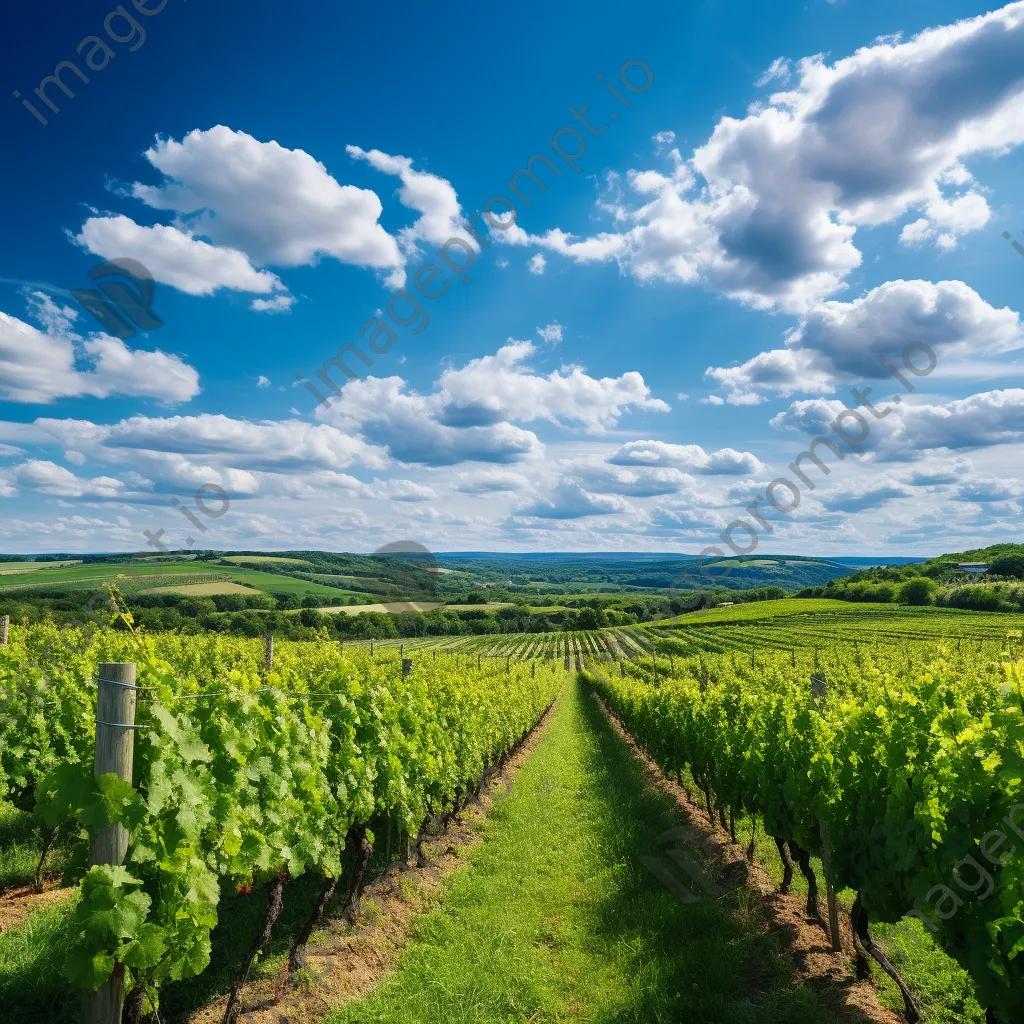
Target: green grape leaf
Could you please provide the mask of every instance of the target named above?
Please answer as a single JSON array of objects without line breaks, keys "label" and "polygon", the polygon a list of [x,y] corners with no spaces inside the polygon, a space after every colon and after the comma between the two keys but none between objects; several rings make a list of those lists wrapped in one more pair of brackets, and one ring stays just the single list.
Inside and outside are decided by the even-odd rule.
[{"label": "green grape leaf", "polygon": [[145,923],[140,926],[135,937],[124,945],[118,955],[118,959],[126,966],[139,971],[148,969],[158,963],[166,950],[167,944],[162,930],[157,924]]},{"label": "green grape leaf", "polygon": [[113,955],[101,951],[85,957],[79,956],[70,957],[64,968],[64,975],[75,988],[95,991],[111,976],[115,963]]}]

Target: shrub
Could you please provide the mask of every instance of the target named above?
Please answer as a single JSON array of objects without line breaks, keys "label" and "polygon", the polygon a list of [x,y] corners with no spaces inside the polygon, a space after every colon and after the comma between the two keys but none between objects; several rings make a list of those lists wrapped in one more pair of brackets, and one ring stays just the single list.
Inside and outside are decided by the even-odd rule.
[{"label": "shrub", "polygon": [[998,558],[993,561],[989,568],[989,574],[997,576],[1005,576],[1020,579],[1024,578],[1024,555],[1012,555]]},{"label": "shrub", "polygon": [[934,594],[938,585],[928,577],[918,576],[906,581],[899,587],[899,601],[903,604],[920,606],[933,604]]}]

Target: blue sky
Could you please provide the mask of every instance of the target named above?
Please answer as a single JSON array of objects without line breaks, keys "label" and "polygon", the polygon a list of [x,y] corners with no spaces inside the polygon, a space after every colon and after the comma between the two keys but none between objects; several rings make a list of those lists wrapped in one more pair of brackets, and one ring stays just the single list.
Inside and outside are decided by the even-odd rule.
[{"label": "blue sky", "polygon": [[[839,554],[924,554],[1016,538],[1024,494],[1021,294],[1024,262],[1001,233],[1024,239],[1020,190],[1024,133],[1024,4],[864,2],[751,3],[528,5],[488,12],[475,5],[375,10],[323,5],[143,0],[118,7],[84,0],[7,14],[3,237],[0,261],[0,550],[18,551],[142,550],[157,529],[168,546],[367,549],[408,537],[437,550],[672,550],[747,544],[752,523],[763,550]],[[875,399],[902,395],[882,420],[862,409],[871,436],[793,498],[743,511],[830,425],[866,383]],[[153,275],[159,328],[114,338],[69,293],[98,286],[88,271],[115,258],[136,259]],[[359,329],[379,314],[398,337],[352,380],[332,370],[337,396],[316,375],[342,344],[368,346]],[[536,152],[543,193],[524,177],[514,226],[465,225],[493,197]],[[935,353],[936,367],[906,391],[877,361],[900,362],[907,343]],[[417,296],[430,321],[418,334],[388,318],[388,298],[404,286]],[[433,261],[448,289],[430,301],[415,291],[416,269]],[[448,254],[473,261],[464,283],[434,255],[450,237],[469,239]],[[179,513],[205,502],[216,514],[201,534]],[[568,154],[583,139],[577,174],[549,143]],[[323,407],[295,377],[301,374],[332,400]],[[63,83],[33,90],[64,60]]]}]

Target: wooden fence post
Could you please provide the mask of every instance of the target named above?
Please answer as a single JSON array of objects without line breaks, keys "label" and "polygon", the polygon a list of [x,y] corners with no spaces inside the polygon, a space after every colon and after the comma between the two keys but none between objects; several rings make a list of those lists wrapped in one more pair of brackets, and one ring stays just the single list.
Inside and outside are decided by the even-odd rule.
[{"label": "wooden fence post", "polygon": [[0,620],[0,646],[8,646],[9,628],[10,619],[9,615],[4,615]]},{"label": "wooden fence post", "polygon": [[481,656],[478,652],[478,671],[481,667]]},{"label": "wooden fence post", "polygon": [[273,666],[273,653],[274,645],[273,632],[268,632],[265,636],[265,642],[264,663],[266,671],[271,671]]},{"label": "wooden fence post", "polygon": [[412,660],[402,658],[402,676],[403,680],[411,673],[413,664]]},{"label": "wooden fence post", "polygon": [[[136,663],[100,663],[98,667],[94,768],[96,776],[112,773],[130,784],[132,777],[136,696]],[[123,1010],[123,974],[116,972],[96,991],[83,994],[82,1024],[120,1024]],[[102,829],[92,837],[90,851],[92,865],[122,865],[127,851],[129,836],[125,827],[119,824]]]},{"label": "wooden fence post", "polygon": [[830,875],[831,865],[831,851],[826,824],[824,820],[819,820],[819,828],[822,846],[822,860],[825,877],[831,947],[834,952],[842,952],[841,935],[840,937],[838,908],[836,894]]},{"label": "wooden fence post", "polygon": [[[842,952],[837,900],[834,886],[831,879],[831,850],[825,820],[819,819],[819,830],[822,847],[822,861],[825,877],[831,947],[834,952]],[[824,705],[827,698],[827,679],[823,672],[818,671],[811,676],[812,696],[819,708]]]}]

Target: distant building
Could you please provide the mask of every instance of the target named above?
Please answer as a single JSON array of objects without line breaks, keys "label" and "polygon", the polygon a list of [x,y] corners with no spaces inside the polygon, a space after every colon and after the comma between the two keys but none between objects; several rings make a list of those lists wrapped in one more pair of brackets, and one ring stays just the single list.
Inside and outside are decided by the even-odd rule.
[{"label": "distant building", "polygon": [[715,605],[715,607],[727,607],[734,606],[736,602],[722,602]]},{"label": "distant building", "polygon": [[988,563],[982,562],[968,562],[966,563],[958,563],[957,568],[962,571],[974,573],[985,573],[988,569]]}]

